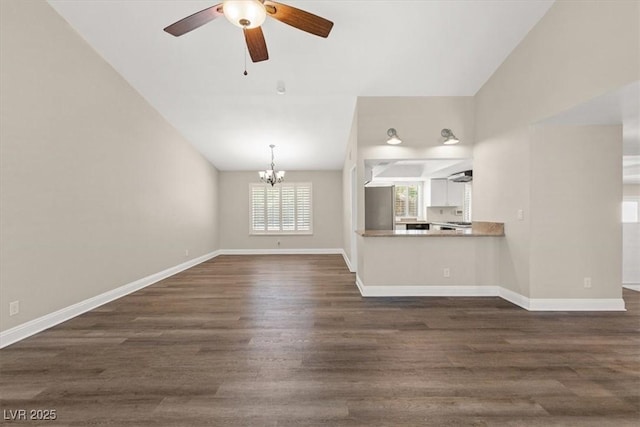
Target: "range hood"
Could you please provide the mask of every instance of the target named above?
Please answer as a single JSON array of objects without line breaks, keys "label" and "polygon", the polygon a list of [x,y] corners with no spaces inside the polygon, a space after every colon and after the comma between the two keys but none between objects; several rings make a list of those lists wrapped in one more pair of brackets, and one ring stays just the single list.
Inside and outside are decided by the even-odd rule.
[{"label": "range hood", "polygon": [[472,181],[473,174],[471,169],[466,171],[460,172],[449,176],[448,179],[454,182],[468,182]]}]

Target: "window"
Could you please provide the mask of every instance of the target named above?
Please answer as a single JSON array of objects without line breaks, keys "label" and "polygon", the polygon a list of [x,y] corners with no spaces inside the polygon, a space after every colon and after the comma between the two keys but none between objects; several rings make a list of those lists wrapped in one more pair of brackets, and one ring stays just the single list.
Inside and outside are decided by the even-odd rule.
[{"label": "window", "polygon": [[421,191],[421,184],[395,184],[395,217],[419,217],[421,210],[421,199],[420,195]]},{"label": "window", "polygon": [[622,223],[635,223],[639,222],[638,215],[639,205],[639,201],[633,200],[626,200],[622,202]]},{"label": "window", "polygon": [[250,184],[250,234],[312,234],[312,188],[311,183],[284,183],[272,187],[268,184]]},{"label": "window", "polygon": [[463,213],[463,221],[467,222],[471,222],[472,214],[472,183],[468,181],[465,185],[464,190]]}]

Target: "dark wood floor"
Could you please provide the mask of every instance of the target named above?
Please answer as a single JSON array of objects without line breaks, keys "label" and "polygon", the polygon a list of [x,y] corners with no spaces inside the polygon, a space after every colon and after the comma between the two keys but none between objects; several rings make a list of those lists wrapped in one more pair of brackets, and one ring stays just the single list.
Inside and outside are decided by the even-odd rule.
[{"label": "dark wood floor", "polygon": [[625,290],[626,313],[532,313],[497,298],[361,298],[340,255],[286,256],[221,256],[0,351],[0,405],[4,416],[19,409],[56,409],[57,420],[41,425],[74,425],[187,426],[216,425],[297,426],[321,425],[350,426],[404,425],[467,426],[502,425],[513,426],[636,426],[640,418],[640,293]]}]

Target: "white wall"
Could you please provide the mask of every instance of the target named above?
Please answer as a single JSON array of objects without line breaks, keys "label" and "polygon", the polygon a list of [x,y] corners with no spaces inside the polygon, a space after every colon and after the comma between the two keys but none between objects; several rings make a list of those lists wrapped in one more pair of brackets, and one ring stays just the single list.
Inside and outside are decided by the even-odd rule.
[{"label": "white wall", "polygon": [[[530,192],[530,152],[528,127],[514,131],[501,133],[477,142],[474,148],[473,219],[479,221],[488,221],[503,222],[505,226],[505,237],[499,249],[500,257],[500,278],[501,286],[529,298]],[[522,220],[518,220],[518,210],[523,212]]]},{"label": "white wall", "polygon": [[624,184],[622,189],[623,193],[623,198],[627,198],[640,199],[640,184]]},{"label": "white wall", "polygon": [[[364,160],[369,159],[458,159],[471,158],[474,141],[474,105],[472,97],[359,97],[358,102],[357,137],[358,141],[357,160],[359,190],[358,199],[358,228],[364,228]],[[459,144],[446,146],[442,144],[441,132],[442,128],[450,128],[460,140]],[[386,144],[388,128],[395,128],[403,142],[394,146]]]},{"label": "white wall", "polygon": [[[636,81],[640,76],[639,29],[640,3],[614,0],[606,2],[582,2],[558,1],[514,50],[476,95],[476,144],[474,148],[474,219],[505,222],[505,240],[501,252],[501,285],[522,295],[538,298],[561,298],[568,295],[575,298],[599,297],[597,289],[585,294],[584,288],[570,290],[574,283],[551,283],[545,270],[555,269],[559,277],[575,279],[585,274],[582,268],[574,273],[568,270],[579,262],[592,262],[593,274],[607,280],[620,277],[609,271],[622,265],[620,251],[614,248],[610,256],[594,259],[580,248],[571,253],[561,232],[548,233],[549,216],[543,211],[550,206],[544,192],[546,168],[552,168],[555,177],[564,177],[564,185],[581,185],[578,179],[566,170],[556,169],[559,162],[570,168],[574,161],[596,160],[600,154],[607,162],[603,169],[586,167],[582,179],[592,183],[598,173],[605,173],[604,181],[618,180],[618,189],[612,189],[614,195],[619,195],[620,170],[618,166],[608,163],[612,154],[621,156],[617,141],[611,141],[611,152],[601,148],[592,153],[570,153],[569,146],[579,147],[575,141],[557,141],[559,150],[537,144],[531,125],[544,118],[553,116],[578,104]],[[569,254],[572,261],[565,265],[540,256],[543,247],[558,248],[557,257]],[[589,232],[579,243],[591,247],[602,245],[602,234]],[[619,218],[607,217],[599,225],[604,230],[619,230]],[[558,219],[571,217],[571,203],[558,204]],[[598,191],[607,207],[611,197]],[[619,242],[619,236],[613,231],[612,242]],[[523,220],[518,220],[517,213],[522,208]],[[602,293],[609,295],[609,288]]]},{"label": "white wall", "polygon": [[593,1],[558,0],[495,72],[475,96],[476,107],[477,141],[514,129],[525,126],[568,109],[600,95],[610,92],[640,79],[640,2],[623,0]]},{"label": "white wall", "polygon": [[[358,136],[359,159],[456,158],[470,158],[474,141],[474,108],[473,97],[358,97]],[[442,144],[441,132],[442,128],[450,128],[460,140],[460,144],[447,146]],[[395,146],[386,144],[388,128],[395,128],[403,142]]]},{"label": "white wall", "polygon": [[[622,282],[625,284],[631,284],[640,286],[640,262],[637,261],[640,259],[640,223],[622,223],[623,230],[622,237],[623,268],[622,271]],[[636,184],[628,184],[623,186],[623,199],[636,200],[640,201],[640,185]]]},{"label": "white wall", "polygon": [[[358,276],[364,286],[387,286],[391,287],[404,286],[463,286],[467,287],[490,286],[494,287],[498,284],[497,267],[499,261],[496,256],[496,248],[503,237],[444,237],[440,236],[430,237],[405,236],[401,237],[359,237],[359,251]],[[450,277],[443,277],[444,268],[450,269]]]},{"label": "white wall", "polygon": [[[5,330],[218,249],[217,216],[217,170],[198,153],[45,2],[3,0],[0,4],[0,84],[2,91],[0,106],[0,181],[1,185],[0,216],[0,330]],[[8,316],[9,302],[20,300],[20,314]]]},{"label": "white wall", "polygon": [[286,182],[311,182],[313,191],[313,235],[249,235],[249,184],[259,182],[257,171],[221,171],[219,175],[220,225],[220,248],[225,249],[341,249],[343,244],[342,227],[343,203],[341,171],[286,171]]},{"label": "white wall", "polygon": [[640,285],[640,262],[637,261],[640,259],[640,223],[626,223],[622,225],[623,230],[622,235],[622,248],[623,258],[622,279],[622,283],[627,284]]},{"label": "white wall", "polygon": [[[530,250],[531,298],[615,298],[621,295],[621,268],[622,250],[620,214],[622,163],[622,126],[539,126],[533,130],[531,145],[531,245]],[[592,278],[592,288],[584,288],[584,277]]]},{"label": "white wall", "polygon": [[[430,222],[441,222],[458,221],[462,221],[463,217],[455,214],[457,210],[461,209],[462,205],[457,207],[426,207],[425,209],[427,213],[426,216],[426,220]],[[425,182],[425,186],[429,186],[429,181]]]},{"label": "white wall", "polygon": [[356,105],[346,151],[342,174],[343,210],[342,224],[343,234],[343,246],[345,253],[350,261],[352,268],[355,268],[357,261],[352,253],[352,242],[355,242],[352,224],[352,197],[354,197],[352,188],[351,175],[353,167],[357,164],[357,159],[358,111]]},{"label": "white wall", "polygon": [[[358,229],[364,229],[364,160],[372,159],[462,159],[471,157],[474,140],[474,106],[472,97],[359,97],[357,105],[357,119],[354,123],[357,127],[357,147],[358,195]],[[384,280],[388,284],[393,284],[392,277],[397,269],[388,269],[386,275],[371,274],[366,272],[383,270],[389,265],[385,262],[378,264],[379,259],[396,259],[398,254],[393,245],[412,243],[404,240],[372,239],[357,238],[357,264],[358,274],[364,275],[363,279],[368,285],[370,280]],[[446,147],[442,143],[441,132],[442,128],[450,128],[460,140],[459,144]],[[393,146],[386,143],[388,128],[395,128],[403,142],[399,145]],[[434,284],[421,273],[415,275],[415,280],[424,285]],[[413,267],[406,271],[410,276]],[[345,161],[345,168],[351,165]],[[367,248],[368,244],[376,249]]]}]

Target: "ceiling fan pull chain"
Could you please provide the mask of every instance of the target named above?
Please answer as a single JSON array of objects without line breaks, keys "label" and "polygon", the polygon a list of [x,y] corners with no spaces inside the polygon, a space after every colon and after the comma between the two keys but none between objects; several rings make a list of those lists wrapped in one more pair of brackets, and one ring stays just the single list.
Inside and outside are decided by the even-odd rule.
[{"label": "ceiling fan pull chain", "polygon": [[244,62],[244,73],[243,73],[246,77],[248,74],[246,65],[247,61],[247,48],[245,45],[244,51],[245,49]]}]

